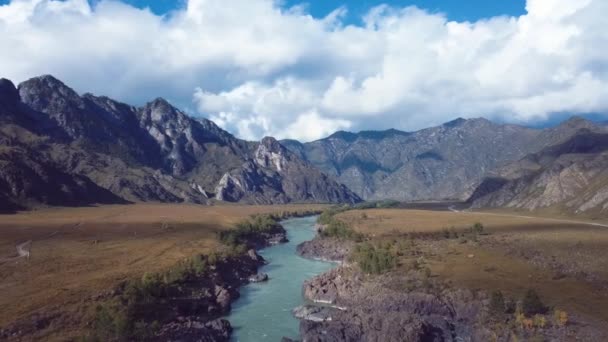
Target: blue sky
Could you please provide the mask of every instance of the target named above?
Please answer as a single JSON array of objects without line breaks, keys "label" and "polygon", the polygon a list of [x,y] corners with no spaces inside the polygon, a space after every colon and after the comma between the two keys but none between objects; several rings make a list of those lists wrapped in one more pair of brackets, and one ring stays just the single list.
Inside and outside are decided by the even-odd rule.
[{"label": "blue sky", "polygon": [[[291,6],[305,3],[309,12],[316,17],[323,17],[340,6],[346,6],[349,11],[348,23],[359,23],[361,16],[367,12],[370,8],[383,4],[399,7],[414,5],[432,12],[440,12],[446,14],[450,20],[461,21],[474,21],[479,19],[502,15],[518,16],[525,13],[525,0],[417,0],[352,0],[348,1],[330,0],[317,0],[311,1],[285,0],[285,6]],[[125,0],[125,2],[140,8],[149,7],[155,14],[163,14],[183,6],[185,2],[181,0]],[[10,0],[0,0],[0,5],[8,3]]]},{"label": "blue sky", "polygon": [[[360,18],[372,7],[384,4],[398,7],[402,7],[414,5],[432,12],[441,12],[446,14],[450,20],[461,21],[474,21],[479,19],[502,15],[518,16],[525,13],[525,0],[417,0],[352,0],[348,1],[330,0],[315,0],[311,1],[285,0],[285,6],[305,4],[309,12],[316,17],[323,17],[340,6],[347,6],[349,13],[348,21],[355,24],[360,22]],[[162,14],[184,5],[184,1],[176,0],[127,0],[126,2],[140,8],[148,7],[157,14]],[[1,3],[9,0],[0,0]]]},{"label": "blue sky", "polygon": [[[102,1],[92,9],[87,0],[0,0],[0,26],[0,75],[17,83],[41,74],[52,74],[79,92],[105,95],[133,105],[141,105],[157,97],[163,97],[193,116],[207,117],[238,137],[254,140],[267,135],[308,141],[324,137],[338,130],[354,131],[393,128],[410,131],[441,124],[457,117],[484,117],[491,120],[528,125],[541,125],[563,119],[565,114],[596,113],[596,118],[608,118],[608,48],[608,32],[605,28],[608,0],[443,0],[355,1],[311,0],[304,11],[280,11],[271,0],[146,0]],[[339,7],[348,8],[348,16],[326,18],[327,14]],[[296,0],[282,0],[285,8],[303,3]],[[133,6],[140,8],[150,6],[154,13],[134,10]],[[369,12],[384,2],[392,7]],[[369,25],[358,25],[367,14]],[[424,10],[402,9],[412,5]]]}]

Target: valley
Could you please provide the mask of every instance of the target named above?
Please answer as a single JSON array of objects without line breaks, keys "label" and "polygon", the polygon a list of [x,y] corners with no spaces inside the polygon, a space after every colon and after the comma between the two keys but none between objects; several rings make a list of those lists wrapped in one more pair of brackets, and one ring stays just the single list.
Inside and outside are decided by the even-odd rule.
[{"label": "valley", "polygon": [[[144,274],[165,271],[174,267],[180,262],[200,254],[210,254],[225,248],[218,238],[220,232],[231,229],[235,225],[255,214],[308,212],[324,209],[323,205],[247,206],[240,205],[208,206],[157,204],[138,204],[75,208],[52,208],[20,213],[15,215],[0,215],[0,290],[0,327],[7,328],[16,322],[24,323],[27,339],[50,340],[62,340],[82,336],[86,330],[96,306],[121,283],[130,279],[140,279]],[[31,241],[29,258],[13,259],[17,246],[26,241]],[[36,328],[36,321],[45,322],[42,327]]]},{"label": "valley", "polygon": [[[256,142],[237,138],[208,119],[191,117],[160,97],[136,108],[103,96],[80,94],[53,76],[45,75],[14,85],[10,80],[0,79],[0,323],[0,337],[9,341],[32,340],[57,341],[86,339],[95,341],[148,340],[256,341],[261,336],[296,338],[299,319],[300,339],[330,341],[456,341],[569,340],[605,341],[608,318],[608,266],[604,253],[608,246],[608,126],[575,116],[552,127],[540,128],[495,123],[484,118],[460,119],[410,133],[398,130],[350,132],[340,131],[316,141],[303,142],[265,137]],[[537,308],[525,309],[527,296]],[[319,215],[315,236],[313,215]]]},{"label": "valley", "polygon": [[[370,290],[378,294],[378,305],[385,296],[405,297],[427,293],[449,297],[456,306],[469,295],[468,291],[484,298],[497,291],[509,298],[519,299],[530,288],[536,290],[550,310],[561,310],[568,313],[570,322],[564,331],[551,328],[521,328],[510,313],[498,321],[486,315],[487,301],[476,302],[478,313],[468,318],[474,326],[490,320],[493,327],[475,333],[502,336],[586,336],[595,341],[608,332],[608,308],[606,261],[603,254],[608,244],[608,221],[570,217],[550,218],[532,213],[525,215],[515,211],[460,211],[438,210],[437,202],[424,211],[424,204],[414,204],[418,209],[399,208],[413,204],[394,204],[397,208],[347,210],[334,215],[346,228],[360,234],[349,237],[317,237],[297,252],[309,257],[344,261],[339,268],[305,282],[304,286],[306,298],[313,298],[315,279],[326,276],[323,287],[333,283],[331,277],[340,274],[360,296]],[[28,339],[60,340],[81,336],[91,329],[94,307],[114,298],[113,290],[123,282],[155,272],[163,272],[195,255],[213,253],[227,249],[219,234],[254,214],[311,213],[331,208],[323,205],[249,206],[237,205],[211,206],[152,204],[137,204],[78,208],[52,208],[2,216],[0,249],[3,260],[0,266],[3,293],[2,303],[1,326],[10,326],[20,321]],[[301,319],[300,328],[303,337],[313,336],[318,329],[332,329],[325,320],[318,321],[317,317],[334,317],[334,324],[367,306],[365,299],[359,301],[360,308],[340,297],[340,285],[336,285],[334,297],[316,298],[348,309],[342,313],[320,311],[316,313],[294,312]],[[387,250],[396,258],[390,268],[367,274],[354,251],[361,245],[392,246]],[[265,315],[265,306],[248,302],[249,294],[244,295],[251,316]],[[273,271],[282,262],[270,257],[270,283],[253,284],[262,292],[273,280]],[[14,259],[16,247],[27,242],[29,257]],[[395,336],[389,325],[381,329],[385,337]],[[469,230],[477,223],[483,223],[483,229],[474,234]],[[417,324],[403,322],[416,337]],[[246,316],[236,321],[238,327],[248,323]],[[272,286],[282,287],[280,275]],[[362,325],[359,337],[365,336],[366,327]],[[256,325],[256,331],[264,331],[264,325]],[[550,322],[552,311],[545,315]]]}]

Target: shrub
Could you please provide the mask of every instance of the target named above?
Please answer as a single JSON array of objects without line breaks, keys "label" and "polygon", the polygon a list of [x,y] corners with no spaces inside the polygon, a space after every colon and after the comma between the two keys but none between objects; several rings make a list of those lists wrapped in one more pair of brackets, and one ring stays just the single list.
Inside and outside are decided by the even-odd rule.
[{"label": "shrub", "polygon": [[512,299],[506,299],[505,302],[505,312],[508,314],[512,314],[516,312],[517,307],[517,303]]},{"label": "shrub", "polygon": [[555,324],[558,326],[563,327],[567,325],[569,321],[569,319],[568,315],[566,311],[559,310],[555,310],[554,315]]},{"label": "shrub", "polygon": [[502,292],[500,291],[494,291],[491,296],[490,300],[489,309],[491,314],[496,315],[501,315],[505,313],[505,300]]},{"label": "shrub", "polygon": [[104,304],[96,307],[93,323],[93,333],[92,340],[97,341],[101,341],[120,340],[128,337],[132,334],[133,325],[129,318],[127,311],[119,306],[108,304]]},{"label": "shrub", "polygon": [[328,224],[326,226],[320,233],[322,237],[332,237],[342,239],[346,239],[358,241],[362,241],[363,238],[361,234],[357,233],[349,227],[346,223],[336,219],[332,219],[332,221]]},{"label": "shrub", "polygon": [[478,222],[476,223],[475,223],[471,229],[473,233],[479,234],[483,233],[484,229],[484,225]]},{"label": "shrub", "polygon": [[526,293],[522,301],[522,310],[525,315],[530,316],[537,314],[543,314],[546,312],[546,308],[536,291],[530,288]]},{"label": "shrub", "polygon": [[536,314],[534,317],[534,325],[538,328],[545,328],[547,323],[545,316]]},{"label": "shrub", "polygon": [[235,228],[230,230],[220,232],[220,240],[226,245],[234,247],[240,245],[248,244],[252,240],[258,239],[263,235],[272,233],[280,229],[280,225],[277,220],[276,216],[268,214],[264,214],[262,215],[257,215],[250,219],[236,224]]},{"label": "shrub", "polygon": [[364,243],[356,247],[351,257],[351,259],[359,265],[363,272],[370,274],[380,274],[392,269],[397,265],[397,261],[396,257],[388,248],[375,246],[369,243]]}]

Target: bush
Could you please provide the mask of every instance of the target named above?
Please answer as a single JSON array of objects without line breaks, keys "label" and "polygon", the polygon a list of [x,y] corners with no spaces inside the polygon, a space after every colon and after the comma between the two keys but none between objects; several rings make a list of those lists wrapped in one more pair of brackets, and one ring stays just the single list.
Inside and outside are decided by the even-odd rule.
[{"label": "bush", "polygon": [[246,245],[253,240],[259,239],[262,235],[271,234],[277,231],[281,228],[276,216],[268,214],[264,214],[262,215],[257,215],[250,219],[236,224],[235,229],[220,232],[220,240],[226,245],[234,247],[240,245]]},{"label": "bush", "polygon": [[342,239],[346,239],[358,241],[362,241],[362,235],[357,233],[353,230],[345,223],[337,219],[333,219],[321,232],[320,235],[323,237],[330,237]]},{"label": "bush", "polygon": [[526,293],[522,301],[522,310],[525,315],[530,316],[537,314],[544,314],[547,310],[536,291],[530,288]]},{"label": "bush", "polygon": [[479,234],[483,233],[484,229],[484,225],[478,222],[476,223],[475,223],[471,229],[472,232],[478,234]]},{"label": "bush", "polygon": [[554,315],[555,324],[558,326],[563,327],[567,325],[569,321],[569,319],[568,315],[566,311],[559,310],[555,310]]},{"label": "bush", "polygon": [[385,247],[375,246],[369,243],[364,243],[356,247],[351,257],[351,259],[359,265],[363,272],[370,274],[380,274],[392,269],[397,266],[397,258],[391,251],[391,250]]},{"label": "bush", "polygon": [[505,312],[505,300],[502,292],[500,291],[494,291],[491,296],[490,300],[489,309],[491,314],[496,315],[503,315]]},{"label": "bush", "polygon": [[93,335],[91,339],[95,341],[106,341],[126,339],[132,335],[133,325],[130,319],[127,311],[119,306],[108,304],[96,306],[93,324]]},{"label": "bush", "polygon": [[546,327],[547,322],[546,318],[542,315],[537,315],[539,314],[535,315],[533,319],[534,323],[534,326],[538,327],[536,328],[541,328],[541,329]]}]

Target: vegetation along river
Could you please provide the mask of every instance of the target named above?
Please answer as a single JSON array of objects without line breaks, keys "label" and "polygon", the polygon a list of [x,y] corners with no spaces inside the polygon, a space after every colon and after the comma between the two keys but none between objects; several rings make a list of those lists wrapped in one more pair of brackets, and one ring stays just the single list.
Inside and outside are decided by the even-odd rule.
[{"label": "vegetation along river", "polygon": [[299,333],[299,322],[291,313],[292,309],[304,303],[305,300],[302,295],[302,286],[304,281],[326,271],[335,266],[334,264],[302,258],[296,254],[296,246],[305,241],[313,239],[316,233],[314,227],[317,217],[306,217],[286,220],[281,223],[287,231],[289,242],[264,249],[259,253],[270,263],[260,269],[260,272],[267,273],[270,278],[268,282],[250,284],[240,289],[241,297],[233,304],[231,313],[228,318],[234,328],[233,341],[244,342],[267,341],[280,341],[282,337],[297,338]]}]

